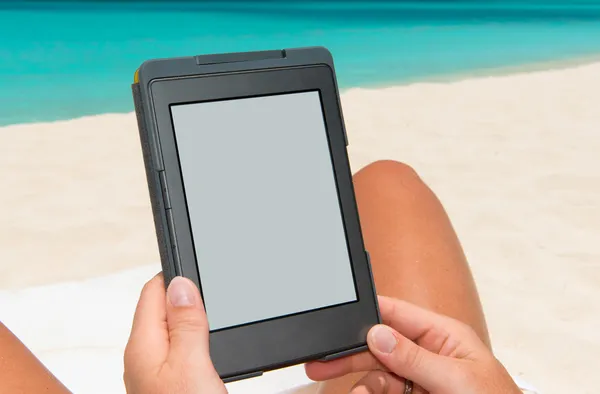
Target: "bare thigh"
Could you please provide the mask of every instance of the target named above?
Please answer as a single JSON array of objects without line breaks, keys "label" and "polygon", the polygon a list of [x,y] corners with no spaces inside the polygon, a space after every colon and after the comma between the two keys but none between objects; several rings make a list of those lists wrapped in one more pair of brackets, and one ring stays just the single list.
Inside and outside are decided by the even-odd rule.
[{"label": "bare thigh", "polygon": [[[354,184],[365,243],[371,255],[373,273],[378,294],[402,299],[462,321],[472,326],[486,344],[490,344],[488,332],[480,301],[472,275],[459,241],[448,217],[438,198],[409,166],[393,161],[379,161],[364,168],[354,176]],[[324,394],[347,393],[362,375],[353,375],[322,383],[319,392]]]},{"label": "bare thigh", "polygon": [[21,393],[69,394],[69,392],[19,340],[19,339],[0,322],[0,393],[12,394]]}]

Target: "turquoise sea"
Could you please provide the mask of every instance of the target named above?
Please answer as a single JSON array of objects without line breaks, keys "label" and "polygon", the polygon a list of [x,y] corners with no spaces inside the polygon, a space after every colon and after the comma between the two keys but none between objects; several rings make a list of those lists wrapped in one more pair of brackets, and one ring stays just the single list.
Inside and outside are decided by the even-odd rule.
[{"label": "turquoise sea", "polygon": [[149,58],[192,55],[204,53],[272,49],[301,46],[325,45],[334,53],[341,87],[389,85],[456,75],[492,72],[502,68],[549,62],[593,59],[600,54],[600,0],[578,1],[392,1],[372,2],[350,1],[302,2],[291,1],[235,2],[112,1],[104,2],[16,2],[0,2],[0,125],[71,118],[92,114],[132,111],[132,103],[129,88],[134,71],[142,61]]}]

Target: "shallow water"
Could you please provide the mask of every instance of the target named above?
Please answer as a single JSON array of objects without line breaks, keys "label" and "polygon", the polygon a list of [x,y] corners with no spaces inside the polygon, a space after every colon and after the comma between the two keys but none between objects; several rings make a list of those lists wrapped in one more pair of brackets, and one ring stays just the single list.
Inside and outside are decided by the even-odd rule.
[{"label": "shallow water", "polygon": [[431,79],[444,75],[478,73],[498,68],[583,58],[600,54],[600,1],[456,1],[321,2],[317,3],[275,2],[142,2],[98,4],[86,2],[0,3],[0,125],[15,123],[73,118],[83,115],[131,111],[133,107],[129,88],[134,71],[141,62],[150,58],[234,51],[273,49],[300,46],[324,45],[333,52],[341,87],[381,85]]}]

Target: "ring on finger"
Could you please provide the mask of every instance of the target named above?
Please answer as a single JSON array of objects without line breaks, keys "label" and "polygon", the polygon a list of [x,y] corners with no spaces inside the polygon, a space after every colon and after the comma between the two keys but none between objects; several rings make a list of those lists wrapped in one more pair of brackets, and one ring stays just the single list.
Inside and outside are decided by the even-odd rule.
[{"label": "ring on finger", "polygon": [[411,380],[405,379],[405,387],[404,394],[412,394],[413,390],[413,383]]}]

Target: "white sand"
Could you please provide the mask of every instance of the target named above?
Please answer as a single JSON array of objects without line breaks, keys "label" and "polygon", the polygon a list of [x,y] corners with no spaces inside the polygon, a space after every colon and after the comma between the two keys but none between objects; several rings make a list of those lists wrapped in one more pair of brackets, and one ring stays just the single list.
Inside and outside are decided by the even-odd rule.
[{"label": "white sand", "polygon": [[[468,80],[445,84],[421,84],[377,90],[353,89],[343,94],[344,113],[349,133],[351,162],[355,170],[371,161],[383,158],[397,159],[413,165],[438,194],[448,210],[467,251],[483,299],[497,355],[512,373],[534,383],[545,393],[597,393],[600,386],[597,357],[600,352],[600,90],[600,63],[563,70]],[[93,392],[83,376],[95,377],[96,382],[107,380],[106,392],[119,392],[121,344],[126,340],[131,308],[140,289],[124,289],[124,283],[140,283],[158,269],[158,257],[134,115],[130,114],[90,117],[71,121],[0,128],[0,172],[3,186],[0,201],[5,208],[0,227],[0,289],[0,318],[17,332],[58,374],[81,392]],[[96,283],[94,298],[85,291],[93,285],[66,284],[26,290],[16,289],[67,280],[86,279],[137,267],[141,267]],[[105,355],[111,368],[87,368],[79,361],[93,353],[77,354],[94,345],[98,361]],[[123,301],[109,294],[117,285],[110,281],[120,281]],[[111,323],[101,318],[122,302]],[[92,314],[73,313],[98,307],[97,325]],[[69,331],[84,324],[96,329]],[[37,332],[30,327],[39,314]],[[97,297],[105,290],[107,299]]]}]

